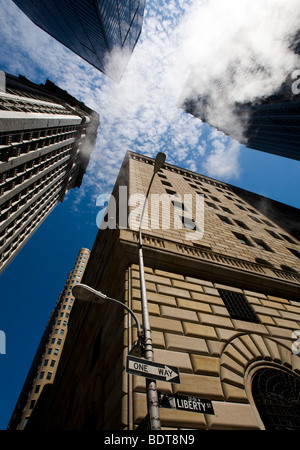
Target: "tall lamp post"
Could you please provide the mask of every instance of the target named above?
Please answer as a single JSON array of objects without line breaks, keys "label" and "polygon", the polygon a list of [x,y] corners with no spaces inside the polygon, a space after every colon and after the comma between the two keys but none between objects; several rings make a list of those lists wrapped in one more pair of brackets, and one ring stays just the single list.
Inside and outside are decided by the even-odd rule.
[{"label": "tall lamp post", "polygon": [[[128,306],[116,299],[109,297],[102,293],[84,284],[77,284],[72,290],[74,297],[80,300],[96,303],[102,303],[107,300],[118,304],[129,312],[135,321],[137,325],[138,343],[132,350],[143,347],[145,360],[154,361],[154,356],[149,315],[144,269],[144,265],[142,243],[142,224],[145,210],[149,194],[155,175],[162,167],[166,159],[166,155],[162,153],[158,153],[155,161],[153,174],[147,191],[141,215],[139,230],[139,246],[138,250],[139,256],[140,281],[141,293],[142,315],[142,329],[137,317],[134,313]],[[161,428],[159,409],[157,389],[155,380],[146,379],[147,404],[151,430],[160,430]]]},{"label": "tall lamp post", "polygon": [[[154,355],[152,341],[150,322],[149,316],[147,295],[146,288],[144,269],[143,251],[142,244],[142,225],[145,209],[147,203],[150,190],[156,173],[160,170],[164,163],[166,158],[166,155],[162,153],[158,153],[155,160],[154,169],[147,192],[144,203],[141,216],[139,230],[139,261],[140,281],[141,295],[142,313],[144,352],[144,358],[150,361],[154,361]],[[146,379],[146,389],[148,410],[151,430],[160,430],[161,428],[159,409],[157,389],[155,380]]]}]

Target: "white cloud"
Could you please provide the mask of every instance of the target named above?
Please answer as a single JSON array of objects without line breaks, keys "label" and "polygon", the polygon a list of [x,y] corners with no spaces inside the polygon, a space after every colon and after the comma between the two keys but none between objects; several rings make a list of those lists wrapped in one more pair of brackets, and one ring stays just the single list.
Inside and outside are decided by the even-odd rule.
[{"label": "white cloud", "polygon": [[219,138],[215,136],[211,138],[212,144],[212,150],[208,156],[203,164],[203,169],[213,177],[220,179],[225,179],[229,177],[234,177],[238,178],[241,170],[239,164],[240,149],[240,145],[237,141],[231,140],[230,141],[223,135],[224,137]]},{"label": "white cloud", "polygon": [[[182,99],[190,97],[207,96],[208,101],[205,115],[208,122],[240,140],[244,141],[244,128],[248,118],[238,116],[234,111],[235,102],[246,102],[269,96],[275,92],[299,64],[299,57],[289,48],[290,40],[299,28],[300,16],[299,0],[232,0],[224,2],[223,0],[210,0],[204,5],[199,5],[195,2],[189,14],[187,14],[185,27],[191,30],[190,36],[185,42],[185,54],[194,68],[185,87]],[[219,87],[211,82],[216,80],[221,81]],[[234,70],[229,77],[228,70],[234,66]],[[203,116],[203,106],[199,115]]]},{"label": "white cloud", "polygon": [[[217,66],[219,56],[228,51],[226,42],[236,41],[241,25],[245,22],[249,24],[249,36],[254,37],[256,28],[259,33],[259,40],[263,42],[264,24],[258,27],[255,18],[255,12],[261,10],[260,4],[272,5],[268,0],[229,0],[161,0],[155,7],[152,2],[146,2],[147,6],[142,34],[120,83],[116,84],[56,41],[30,22],[10,0],[0,0],[1,15],[0,20],[0,37],[3,50],[1,60],[11,73],[20,73],[37,82],[43,82],[45,76],[101,114],[101,123],[97,142],[81,191],[97,194],[113,185],[126,151],[130,150],[153,156],[159,151],[167,153],[167,161],[197,171],[205,171],[206,175],[232,178],[239,175],[239,145],[220,133],[207,136],[210,127],[178,108],[178,100],[192,68],[199,62],[203,69],[201,77]],[[271,26],[268,18],[260,14],[259,18],[267,20],[266,25]],[[282,0],[273,0],[274,5],[282,4]],[[250,10],[252,22],[248,20]]]}]

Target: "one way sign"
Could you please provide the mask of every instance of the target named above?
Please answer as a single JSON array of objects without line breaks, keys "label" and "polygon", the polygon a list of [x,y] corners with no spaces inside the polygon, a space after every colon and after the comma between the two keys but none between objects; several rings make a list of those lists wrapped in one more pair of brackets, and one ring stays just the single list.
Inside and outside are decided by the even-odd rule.
[{"label": "one way sign", "polygon": [[126,371],[132,374],[142,376],[146,378],[169,382],[177,384],[180,384],[179,368],[175,367],[169,365],[157,363],[144,359],[131,356],[127,356]]}]

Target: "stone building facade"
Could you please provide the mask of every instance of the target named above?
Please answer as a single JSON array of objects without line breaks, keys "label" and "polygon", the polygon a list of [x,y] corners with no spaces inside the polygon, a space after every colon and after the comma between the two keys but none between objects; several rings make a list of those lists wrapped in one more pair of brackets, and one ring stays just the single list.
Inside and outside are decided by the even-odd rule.
[{"label": "stone building facade", "polygon": [[[198,240],[186,239],[197,212],[194,206],[187,214],[190,220],[180,229],[163,229],[160,208],[152,206],[154,222],[156,217],[161,227],[143,229],[143,242],[146,283],[155,361],[178,367],[180,371],[180,384],[157,381],[159,393],[206,399],[212,402],[214,414],[208,414],[160,407],[161,429],[247,430],[278,429],[299,429],[300,359],[299,355],[300,313],[300,276],[298,210],[216,180],[165,163],[154,181],[151,194],[169,194],[175,203],[174,194],[204,194],[204,235]],[[131,318],[120,306],[107,302],[102,305],[88,304],[76,299],[69,325],[69,331],[55,382],[29,423],[29,429],[82,429],[132,430],[143,427],[147,415],[145,378],[126,373],[126,358],[137,337],[136,327]],[[141,319],[141,302],[138,259],[138,234],[135,229],[120,226],[115,229],[99,229],[82,282],[112,297],[124,301]],[[126,156],[113,192],[120,216],[119,186],[127,186],[130,213],[138,212],[131,196],[137,193],[145,194],[153,171],[153,159],[129,152]],[[179,207],[173,203],[170,209],[171,224]],[[149,198],[149,215],[152,203]]]}]

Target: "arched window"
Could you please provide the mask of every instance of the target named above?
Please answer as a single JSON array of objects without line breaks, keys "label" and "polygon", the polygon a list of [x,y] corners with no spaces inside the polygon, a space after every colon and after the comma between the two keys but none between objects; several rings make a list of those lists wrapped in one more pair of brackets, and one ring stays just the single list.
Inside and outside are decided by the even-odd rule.
[{"label": "arched window", "polygon": [[271,431],[280,430],[300,430],[300,378],[288,372],[282,370],[271,368],[264,368],[255,373],[252,382],[252,394],[258,411],[266,429]]},{"label": "arched window", "polygon": [[287,271],[293,272],[294,273],[298,273],[296,269],[295,271],[295,269],[290,267],[290,266],[285,265],[281,265],[281,269]]},{"label": "arched window", "polygon": [[261,258],[255,258],[255,261],[259,264],[265,265],[270,267],[274,267],[273,264],[268,261]]}]

